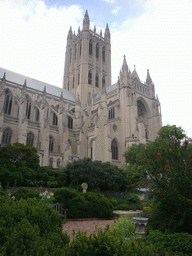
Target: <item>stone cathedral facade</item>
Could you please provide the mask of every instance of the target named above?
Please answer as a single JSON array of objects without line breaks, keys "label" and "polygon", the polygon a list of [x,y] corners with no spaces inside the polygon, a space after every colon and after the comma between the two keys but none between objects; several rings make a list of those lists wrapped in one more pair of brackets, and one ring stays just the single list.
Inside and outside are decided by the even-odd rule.
[{"label": "stone cathedral facade", "polygon": [[72,28],[68,31],[63,82],[63,88],[56,87],[16,73],[2,68],[0,68],[0,141],[1,145],[17,142],[26,144],[30,144],[37,147],[39,153],[41,165],[51,165],[56,168],[72,160],[86,157],[90,157],[94,160],[108,161],[119,166],[123,165],[124,159],[123,154],[128,147],[135,143],[145,143],[154,140],[162,124],[159,98],[155,96],[155,88],[148,70],[145,84],[141,82],[135,69],[131,72],[124,57],[122,66],[116,83],[111,85],[111,55],[110,32],[107,24],[104,34],[96,32],[96,28],[90,30],[90,23],[88,14],[86,10],[83,22],[82,30],[78,30],[77,34],[72,33]]}]

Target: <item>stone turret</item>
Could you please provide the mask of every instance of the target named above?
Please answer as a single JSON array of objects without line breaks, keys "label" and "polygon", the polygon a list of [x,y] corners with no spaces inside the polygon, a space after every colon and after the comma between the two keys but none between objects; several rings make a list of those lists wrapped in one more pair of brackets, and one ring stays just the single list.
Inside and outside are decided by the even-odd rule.
[{"label": "stone turret", "polygon": [[90,20],[89,19],[88,12],[87,9],[83,20],[83,30],[89,30]]},{"label": "stone turret", "polygon": [[106,29],[105,30],[104,37],[106,42],[110,43],[110,31],[107,23],[106,25]]},{"label": "stone turret", "polygon": [[149,69],[147,69],[147,73],[146,84],[149,86],[150,94],[154,99],[155,97],[155,92],[154,83],[153,83],[149,73]]}]

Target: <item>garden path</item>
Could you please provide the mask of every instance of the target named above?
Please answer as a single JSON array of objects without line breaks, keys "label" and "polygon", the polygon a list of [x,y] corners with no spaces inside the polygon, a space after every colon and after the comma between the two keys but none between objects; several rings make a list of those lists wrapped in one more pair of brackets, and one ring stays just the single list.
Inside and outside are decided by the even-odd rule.
[{"label": "garden path", "polygon": [[77,234],[78,229],[79,230],[82,231],[86,231],[87,236],[88,236],[95,231],[95,227],[97,224],[97,229],[101,227],[103,231],[108,224],[109,224],[111,230],[111,226],[116,218],[120,215],[124,215],[128,214],[136,216],[141,212],[139,211],[124,211],[116,210],[115,212],[114,210],[115,217],[109,220],[103,219],[91,218],[93,219],[85,219],[69,220],[68,218],[66,224],[63,224],[63,230],[64,234],[66,231],[67,233],[70,237],[71,241],[73,238],[73,234],[72,230],[74,229]]}]

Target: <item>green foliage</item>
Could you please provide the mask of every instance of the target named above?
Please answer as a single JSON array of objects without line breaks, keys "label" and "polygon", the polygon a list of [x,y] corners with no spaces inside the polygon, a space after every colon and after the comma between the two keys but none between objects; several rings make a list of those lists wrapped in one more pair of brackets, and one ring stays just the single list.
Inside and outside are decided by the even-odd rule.
[{"label": "green foliage", "polygon": [[16,200],[20,200],[21,198],[26,200],[28,198],[37,198],[38,200],[39,194],[40,192],[36,191],[38,190],[30,190],[26,188],[20,188],[15,192],[13,193],[13,197],[14,195]]},{"label": "green foliage", "polygon": [[192,235],[185,233],[184,233],[164,234],[160,232],[152,232],[146,236],[141,239],[144,241],[148,241],[152,243],[156,243],[158,242],[164,245],[165,248],[169,249],[174,252],[177,252],[179,256],[180,255],[184,256],[191,255],[192,251]]},{"label": "green foliage", "polygon": [[91,190],[99,187],[103,191],[109,190],[124,191],[127,185],[126,180],[126,176],[123,170],[112,164],[108,162],[104,163],[100,161],[93,161],[88,158],[84,158],[67,164],[66,166],[61,168],[61,173],[58,179],[59,186],[62,187],[67,186],[76,187],[80,185],[85,182],[86,182]]},{"label": "green foliage", "polygon": [[162,245],[156,244],[152,244],[148,242],[143,242],[139,239],[129,241],[127,244],[121,235],[120,237],[116,230],[112,231],[109,230],[109,225],[105,230],[99,229],[88,237],[87,237],[85,233],[78,231],[74,240],[70,244],[66,252],[66,256],[77,256],[75,255],[82,256],[86,255],[89,256],[98,256],[102,255],[109,256],[113,255],[120,256],[134,255],[141,256],[153,256],[151,255],[170,256],[177,254],[167,251]]},{"label": "green foliage", "polygon": [[5,256],[20,255],[64,255],[65,250],[65,246],[69,243],[69,238],[65,233],[65,236],[62,232],[61,220],[58,213],[46,204],[33,199],[14,201],[8,197],[0,196],[0,254]]},{"label": "green foliage", "polygon": [[131,193],[127,194],[124,198],[124,200],[130,203],[135,203],[140,202],[140,200],[137,194],[134,193]]},{"label": "green foliage", "polygon": [[155,199],[156,205],[153,211],[153,218],[150,223],[153,229],[159,229],[163,231],[167,230],[167,232],[187,232],[192,234],[192,158],[192,146],[181,127],[169,126],[170,125],[161,128],[155,141],[151,142],[144,146],[134,145],[125,153],[126,161],[130,163],[130,168],[134,168],[134,165],[142,166],[147,172],[150,177],[150,185],[151,191]]},{"label": "green foliage", "polygon": [[127,238],[131,239],[135,237],[135,226],[136,225],[132,224],[133,220],[129,215],[122,215],[124,216],[120,216],[117,220],[115,220],[112,226],[112,229],[117,231],[120,236],[123,236],[123,238]]},{"label": "green foliage", "polygon": [[72,189],[66,188],[61,188],[56,190],[54,194],[55,199],[55,203],[56,202],[62,203],[64,208],[68,210],[66,215],[70,218],[85,218],[94,217],[107,218],[112,216],[113,214],[113,206],[106,197],[102,196],[101,194],[97,193],[90,192],[86,193],[79,192]]}]

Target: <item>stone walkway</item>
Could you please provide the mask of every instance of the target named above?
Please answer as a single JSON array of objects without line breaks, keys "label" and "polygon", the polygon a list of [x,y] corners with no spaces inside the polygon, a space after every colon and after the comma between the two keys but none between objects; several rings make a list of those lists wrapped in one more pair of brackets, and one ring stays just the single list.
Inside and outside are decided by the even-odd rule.
[{"label": "stone walkway", "polygon": [[[112,220],[98,219],[94,218],[92,219],[86,219],[70,220],[68,219],[66,223],[67,224],[63,224],[63,230],[64,234],[66,231],[67,233],[70,237],[71,241],[73,238],[73,234],[72,230],[74,229],[77,234],[78,229],[79,230],[82,231],[86,231],[87,236],[88,236],[95,231],[95,227],[97,224],[97,229],[101,227],[103,231],[108,224],[109,224],[110,228],[113,223],[115,219],[116,218],[110,219]],[[139,211],[123,211],[117,210],[113,212],[115,213],[114,214],[118,216],[119,215],[125,215],[127,214],[137,216],[141,212]]]}]

